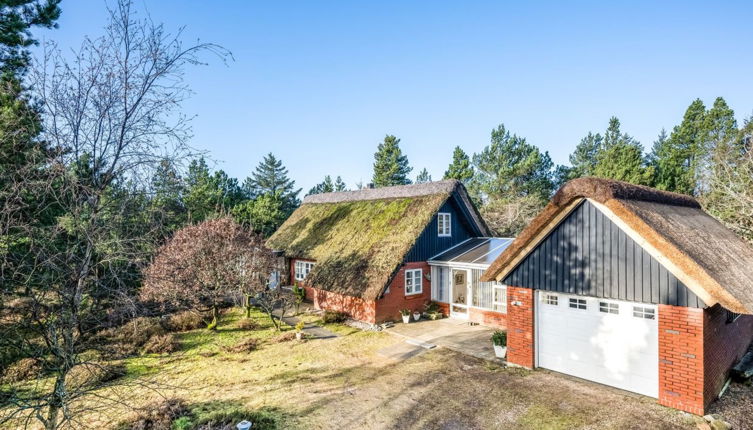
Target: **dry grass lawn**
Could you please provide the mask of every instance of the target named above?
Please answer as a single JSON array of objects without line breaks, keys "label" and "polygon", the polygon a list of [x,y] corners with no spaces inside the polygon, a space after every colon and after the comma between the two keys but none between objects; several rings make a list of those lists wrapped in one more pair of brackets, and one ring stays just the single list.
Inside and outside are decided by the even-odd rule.
[{"label": "dry grass lawn", "polygon": [[[431,350],[404,361],[396,362],[380,356],[376,351],[402,341],[386,333],[362,332],[343,326],[327,326],[342,335],[334,339],[274,343],[270,340],[276,335],[262,314],[254,314],[261,327],[249,332],[236,327],[239,314],[232,313],[217,334],[199,330],[180,334],[181,351],[167,356],[152,355],[127,360],[128,375],[123,380],[129,388],[119,390],[120,399],[132,406],[146,405],[162,397],[177,397],[192,405],[232,405],[276,416],[279,428],[321,429],[341,428],[368,429],[487,429],[491,428],[546,429],[614,428],[649,429],[695,428],[692,418],[682,413],[659,406],[654,401],[544,371],[531,372],[518,369],[509,369],[443,349]],[[95,428],[111,428],[131,412],[126,406],[109,403],[103,408],[103,399],[90,399],[90,406],[99,405],[79,422]],[[223,348],[248,337],[257,337],[263,342],[258,350],[246,353],[226,353]],[[113,389],[99,393],[108,398]]]}]

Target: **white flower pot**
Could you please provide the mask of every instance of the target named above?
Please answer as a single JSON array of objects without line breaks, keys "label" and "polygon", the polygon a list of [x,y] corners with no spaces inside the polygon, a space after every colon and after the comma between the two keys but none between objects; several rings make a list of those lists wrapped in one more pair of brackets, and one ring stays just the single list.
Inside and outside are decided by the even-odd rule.
[{"label": "white flower pot", "polygon": [[493,345],[495,353],[496,358],[505,358],[506,354],[507,348],[508,347],[504,346]]},{"label": "white flower pot", "polygon": [[421,317],[421,314],[418,312],[414,312],[413,315],[414,321],[418,321]]},{"label": "white flower pot", "polygon": [[408,324],[410,320],[410,315],[402,315],[402,319],[403,323]]},{"label": "white flower pot", "polygon": [[295,333],[296,337],[297,340],[301,340],[302,338],[303,333],[301,332],[297,332]]}]

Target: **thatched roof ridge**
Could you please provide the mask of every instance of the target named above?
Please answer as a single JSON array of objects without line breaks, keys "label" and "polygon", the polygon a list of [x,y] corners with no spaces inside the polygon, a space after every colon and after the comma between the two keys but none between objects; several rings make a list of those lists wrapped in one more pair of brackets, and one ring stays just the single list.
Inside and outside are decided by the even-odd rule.
[{"label": "thatched roof ridge", "polygon": [[460,207],[464,207],[479,234],[488,237],[489,232],[472,203],[462,183],[453,180],[422,184],[313,195],[306,198],[303,203],[267,241],[269,248],[283,251],[287,257],[315,260],[316,264],[305,281],[317,288],[367,300],[376,300],[390,282],[419,237],[444,203],[451,199]]},{"label": "thatched roof ridge", "polygon": [[594,178],[582,178],[568,182],[555,195],[550,202],[488,269],[481,279],[485,281],[503,279],[569,213],[585,198],[599,204],[602,210],[608,212],[622,228],[639,237],[641,244],[709,306],[719,304],[734,312],[753,314],[753,248],[711,216],[703,211],[697,201],[691,197],[617,181]]},{"label": "thatched roof ridge", "polygon": [[448,194],[454,191],[461,183],[457,180],[446,180],[409,185],[403,185],[375,188],[367,188],[358,190],[315,194],[306,196],[303,201],[304,204],[313,203],[333,203],[353,201],[372,200],[395,198],[404,198],[438,194]]}]

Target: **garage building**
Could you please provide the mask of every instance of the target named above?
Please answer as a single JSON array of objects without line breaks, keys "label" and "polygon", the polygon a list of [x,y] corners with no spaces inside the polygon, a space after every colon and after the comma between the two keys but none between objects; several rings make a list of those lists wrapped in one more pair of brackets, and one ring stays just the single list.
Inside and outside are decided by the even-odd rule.
[{"label": "garage building", "polygon": [[744,354],[753,339],[753,253],[752,247],[705,212],[692,197],[609,180],[584,177],[565,184],[541,213],[492,264],[480,280],[501,282],[507,286],[508,362],[530,368],[540,367],[657,398],[660,404],[703,415],[707,405],[717,398],[727,381],[730,367]]}]

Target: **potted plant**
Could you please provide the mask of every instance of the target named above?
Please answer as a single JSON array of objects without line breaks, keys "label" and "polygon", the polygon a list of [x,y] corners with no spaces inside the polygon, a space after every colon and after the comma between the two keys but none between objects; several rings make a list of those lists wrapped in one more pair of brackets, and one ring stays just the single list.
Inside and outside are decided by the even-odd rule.
[{"label": "potted plant", "polygon": [[421,313],[418,311],[414,311],[413,314],[414,321],[418,321],[421,317]]},{"label": "potted plant", "polygon": [[491,338],[493,345],[496,357],[503,359],[505,358],[507,349],[506,345],[507,341],[507,335],[505,331],[495,331]]},{"label": "potted plant", "polygon": [[424,306],[425,314],[432,320],[436,320],[441,318],[442,314],[440,311],[439,305],[435,301],[431,301]]},{"label": "potted plant", "polygon": [[401,309],[400,311],[400,315],[401,313],[403,323],[408,324],[410,320],[410,316],[411,312],[409,309]]},{"label": "potted plant", "polygon": [[303,330],[305,326],[305,324],[303,321],[299,321],[295,326],[295,332],[296,338],[297,340],[301,340],[303,336]]}]

